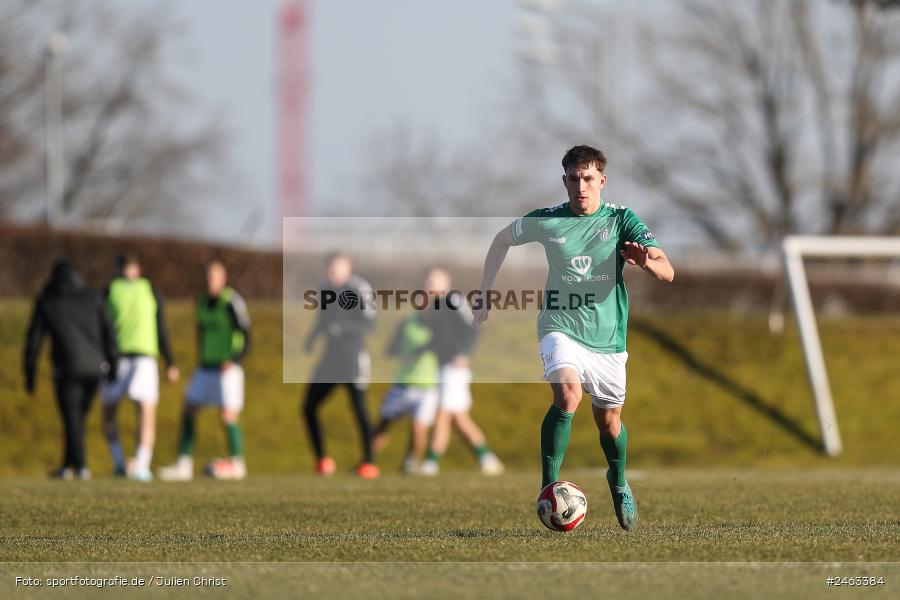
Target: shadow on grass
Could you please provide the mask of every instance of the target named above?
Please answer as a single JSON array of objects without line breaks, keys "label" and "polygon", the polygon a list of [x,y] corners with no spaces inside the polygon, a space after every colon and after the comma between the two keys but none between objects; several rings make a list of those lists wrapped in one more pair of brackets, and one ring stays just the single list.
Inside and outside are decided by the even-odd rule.
[{"label": "shadow on grass", "polygon": [[672,354],[700,376],[715,384],[724,391],[771,420],[787,433],[817,453],[821,451],[821,441],[802,428],[800,424],[788,417],[777,408],[768,404],[755,392],[710,365],[703,362],[694,355],[691,350],[676,340],[669,334],[644,319],[636,318],[630,322],[630,328],[644,335]]}]

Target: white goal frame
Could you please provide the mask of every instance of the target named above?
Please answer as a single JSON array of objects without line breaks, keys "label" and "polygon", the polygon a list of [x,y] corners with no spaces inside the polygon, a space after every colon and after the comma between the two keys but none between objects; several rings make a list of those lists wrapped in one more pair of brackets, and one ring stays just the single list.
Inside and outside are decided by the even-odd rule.
[{"label": "white goal frame", "polygon": [[818,331],[803,259],[805,256],[846,258],[859,257],[900,257],[900,237],[836,236],[787,236],[782,243],[783,259],[806,362],[807,372],[812,389],[825,453],[836,457],[843,450],[823,353]]}]

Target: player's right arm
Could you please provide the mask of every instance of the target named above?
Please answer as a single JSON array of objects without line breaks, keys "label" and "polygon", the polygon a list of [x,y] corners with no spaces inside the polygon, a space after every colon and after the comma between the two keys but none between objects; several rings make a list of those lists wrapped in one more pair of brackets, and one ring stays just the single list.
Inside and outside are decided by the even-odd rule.
[{"label": "player's right arm", "polygon": [[475,303],[473,314],[475,324],[479,324],[485,321],[489,315],[488,291],[490,290],[510,248],[513,244],[512,228],[514,224],[506,227],[496,234],[487,253],[484,264],[479,296]]},{"label": "player's right arm", "polygon": [[[324,333],[326,328],[325,319],[326,312],[319,305],[317,312],[316,321],[312,329],[304,341],[304,351],[309,354],[314,349],[315,343],[319,336]],[[317,296],[321,301],[327,286],[324,284],[319,287]]]},{"label": "player's right arm", "polygon": [[550,209],[537,209],[518,219],[500,231],[495,237],[488,251],[485,261],[479,297],[473,303],[473,312],[474,322],[476,326],[488,318],[490,307],[487,301],[489,292],[511,246],[515,246],[539,240],[539,217]]},{"label": "player's right arm", "polygon": [[26,335],[26,339],[23,362],[23,367],[26,391],[30,394],[34,392],[37,363],[45,331],[45,325],[43,313],[42,298],[38,298],[35,303],[30,323]]}]

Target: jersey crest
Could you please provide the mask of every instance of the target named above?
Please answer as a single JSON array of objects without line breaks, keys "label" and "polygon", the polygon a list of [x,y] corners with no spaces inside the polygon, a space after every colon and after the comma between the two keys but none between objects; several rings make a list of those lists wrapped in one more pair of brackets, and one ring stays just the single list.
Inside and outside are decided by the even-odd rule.
[{"label": "jersey crest", "polygon": [[585,275],[590,269],[593,261],[591,256],[576,256],[571,259],[571,264],[574,270],[580,275]]}]

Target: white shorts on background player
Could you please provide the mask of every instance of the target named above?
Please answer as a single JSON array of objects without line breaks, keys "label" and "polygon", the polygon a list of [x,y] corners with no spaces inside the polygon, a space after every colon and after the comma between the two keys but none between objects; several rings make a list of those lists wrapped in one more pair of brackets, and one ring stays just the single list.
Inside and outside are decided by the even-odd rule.
[{"label": "white shorts on background player", "polygon": [[244,372],[241,366],[233,363],[229,368],[223,371],[212,368],[198,368],[193,373],[185,396],[186,404],[192,407],[211,405],[235,412],[241,411],[244,404]]},{"label": "white shorts on background player", "polygon": [[134,357],[121,357],[118,363],[116,379],[111,381],[105,381],[101,392],[102,400],[105,405],[112,405],[118,403],[126,395],[134,401],[154,404],[158,404],[159,394],[159,375],[157,362],[155,358],[147,356],[138,356]]},{"label": "white shorts on background player", "polygon": [[439,409],[453,414],[467,412],[472,407],[472,397],[470,387],[472,373],[470,367],[458,367],[448,363],[442,367],[440,375],[439,396]]},{"label": "white shorts on background player", "polygon": [[548,381],[552,372],[565,367],[572,368],[579,373],[584,391],[591,396],[593,405],[603,409],[620,407],[624,404],[626,389],[626,365],[628,352],[612,353],[600,353],[592,351],[559,332],[551,332],[540,339],[539,348],[544,370],[543,378]]},{"label": "white shorts on background player", "polygon": [[429,426],[433,425],[436,417],[439,401],[438,389],[432,388],[411,387],[395,385],[390,389],[381,406],[380,414],[384,420],[395,420],[410,413],[414,421]]}]

